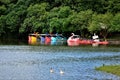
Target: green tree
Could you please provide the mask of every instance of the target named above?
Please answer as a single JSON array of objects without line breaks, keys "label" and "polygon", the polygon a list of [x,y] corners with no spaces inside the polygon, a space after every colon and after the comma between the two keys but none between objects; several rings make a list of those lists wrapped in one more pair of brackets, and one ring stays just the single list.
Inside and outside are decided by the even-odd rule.
[{"label": "green tree", "polygon": [[5,16],[2,15],[0,18],[0,37],[4,32],[5,34],[5,18],[6,20]]},{"label": "green tree", "polygon": [[7,6],[10,2],[10,0],[0,0],[0,16],[4,14],[5,14],[5,13],[7,9],[6,4]]},{"label": "green tree", "polygon": [[59,33],[64,32],[69,29],[67,28],[68,24],[67,26],[68,22],[67,18],[69,18],[69,17],[72,13],[72,11],[69,6],[62,6],[60,7],[56,7],[51,10],[49,14],[48,21],[49,29],[50,31],[48,32],[59,32],[57,33],[61,32]]},{"label": "green tree", "polygon": [[4,14],[6,10],[6,9],[5,5],[1,5],[3,6],[0,6],[0,15]]},{"label": "green tree", "polygon": [[107,0],[106,3],[105,8],[107,11],[108,12],[113,13],[111,14],[115,14],[119,12],[120,10],[120,1],[118,0]]},{"label": "green tree", "polygon": [[23,32],[33,32],[37,31],[42,32],[42,30],[46,25],[47,17],[47,13],[46,9],[48,5],[47,3],[42,3],[40,4],[30,5],[30,6],[27,10],[27,16],[22,25],[19,31],[22,33]]},{"label": "green tree", "polygon": [[93,33],[95,33],[93,32],[101,34],[104,38],[106,38],[108,33],[115,32],[120,32],[120,26],[119,28],[120,23],[119,18],[120,5],[120,1],[118,0],[0,0],[0,35],[4,35],[3,34],[7,35],[12,34],[10,35],[17,34],[27,34],[31,32],[37,31],[41,33],[50,32],[55,32],[62,33],[60,32],[67,33],[74,32],[82,35],[83,37],[90,32]]},{"label": "green tree", "polygon": [[108,13],[104,14],[93,14],[92,21],[91,21],[89,26],[88,29],[90,32],[95,33],[99,33],[102,37],[103,35],[103,37],[106,41],[107,34],[108,36],[109,31],[111,28],[111,23],[113,16],[111,13]]},{"label": "green tree", "polygon": [[88,11],[81,11],[78,13],[75,12],[72,16],[71,15],[69,21],[70,19],[70,25],[71,31],[75,31],[73,32],[79,31],[82,36],[86,36],[85,35],[87,31],[87,29],[90,19],[91,21],[92,13],[94,13],[90,10],[86,10]]},{"label": "green tree", "polygon": [[113,18],[111,24],[111,28],[108,30],[111,32],[120,32],[120,13],[117,13]]},{"label": "green tree", "polygon": [[[14,32],[18,34],[19,34],[19,29],[25,17],[24,16],[26,12],[26,7],[21,5],[21,6],[18,7],[20,8],[14,8],[16,7],[12,8],[15,9],[10,12],[8,12],[10,13],[6,15],[6,25],[9,30],[9,32]],[[13,6],[15,6],[14,4]]]}]

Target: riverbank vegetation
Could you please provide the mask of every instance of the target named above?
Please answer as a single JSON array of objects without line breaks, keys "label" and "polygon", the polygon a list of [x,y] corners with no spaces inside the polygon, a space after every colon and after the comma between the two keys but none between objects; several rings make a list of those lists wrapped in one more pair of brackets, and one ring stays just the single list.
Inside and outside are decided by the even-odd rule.
[{"label": "riverbank vegetation", "polygon": [[96,68],[96,70],[105,71],[105,72],[114,74],[120,76],[120,65],[105,65],[107,66],[103,66]]},{"label": "riverbank vegetation", "polygon": [[24,38],[25,37],[30,33],[36,32],[43,33],[62,33],[66,35],[67,36],[69,36],[71,32],[73,32],[79,34],[80,36],[90,38],[93,33],[95,33],[99,35],[101,37],[105,39],[106,39],[107,35],[112,36],[113,33],[120,33],[120,1],[118,0],[0,0],[0,37],[2,38],[11,37],[15,38],[22,37]]}]

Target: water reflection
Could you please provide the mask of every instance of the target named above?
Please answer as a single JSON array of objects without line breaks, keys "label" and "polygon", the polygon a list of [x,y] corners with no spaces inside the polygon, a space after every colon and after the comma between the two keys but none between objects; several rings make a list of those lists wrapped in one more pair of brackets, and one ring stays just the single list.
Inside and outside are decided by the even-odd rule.
[{"label": "water reflection", "polygon": [[[102,66],[103,64],[107,65],[112,64],[120,64],[120,48],[118,47],[107,47],[99,46],[101,47],[82,46],[77,47],[59,46],[44,46],[36,45],[38,46],[24,45],[1,45],[0,48],[0,79],[3,80],[111,80],[109,79],[116,80],[120,80],[120,77],[95,70],[95,67]],[[54,69],[54,73],[51,74],[50,72],[50,68]],[[60,70],[64,71],[64,74],[62,75],[60,74]]]}]

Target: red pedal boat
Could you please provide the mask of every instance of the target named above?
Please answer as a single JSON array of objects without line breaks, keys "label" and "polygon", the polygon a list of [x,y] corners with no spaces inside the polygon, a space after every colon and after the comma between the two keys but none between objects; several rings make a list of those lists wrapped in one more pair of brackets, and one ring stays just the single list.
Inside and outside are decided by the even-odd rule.
[{"label": "red pedal boat", "polygon": [[81,39],[79,35],[74,35],[74,34],[68,38],[67,42],[69,46],[77,46],[83,44],[95,44],[93,43],[104,45],[109,44],[109,42],[107,41],[97,41],[93,40]]}]

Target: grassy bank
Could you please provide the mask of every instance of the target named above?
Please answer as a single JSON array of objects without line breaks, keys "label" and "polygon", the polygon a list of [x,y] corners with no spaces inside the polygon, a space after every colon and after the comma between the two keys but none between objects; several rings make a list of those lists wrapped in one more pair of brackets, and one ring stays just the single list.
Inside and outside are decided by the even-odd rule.
[{"label": "grassy bank", "polygon": [[105,71],[105,72],[114,74],[120,76],[120,65],[106,65],[104,66],[103,66],[96,68],[96,70]]}]

